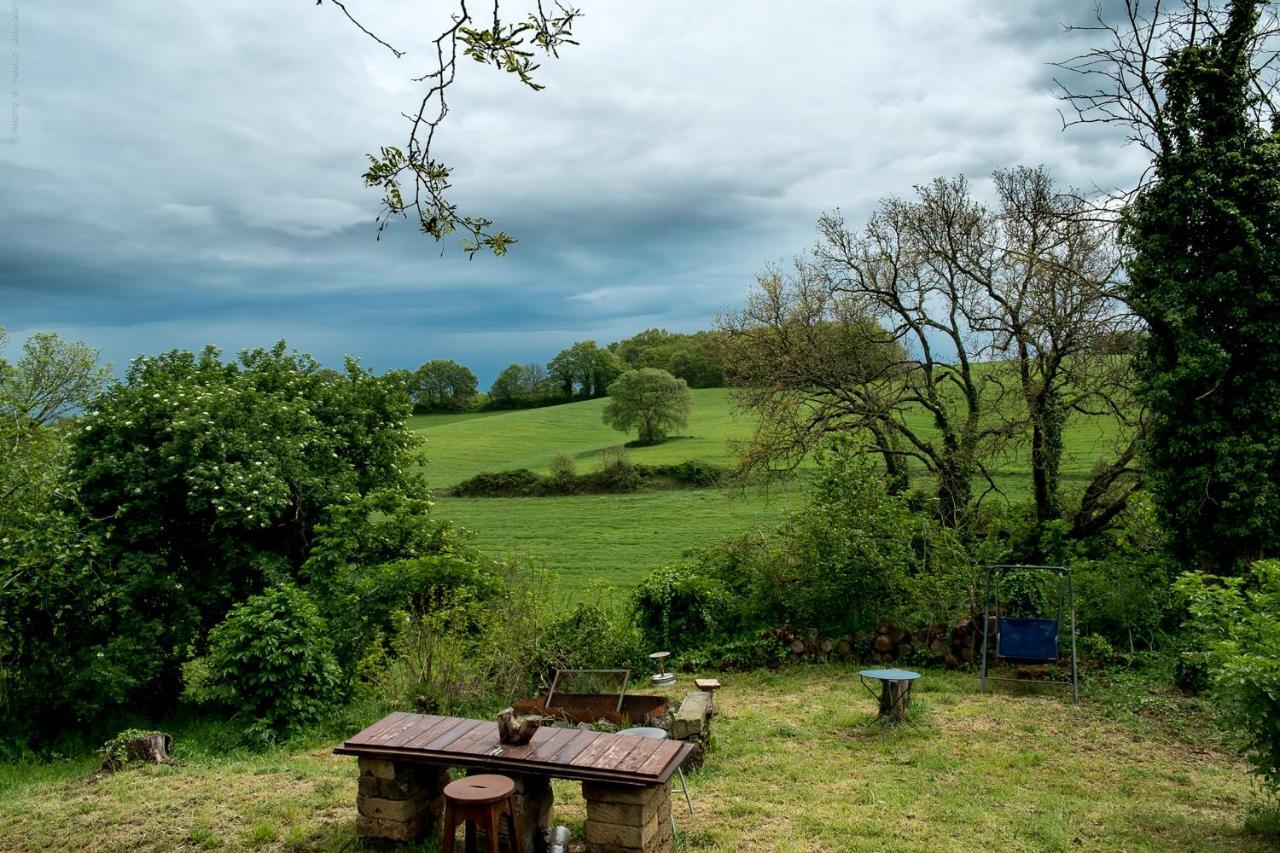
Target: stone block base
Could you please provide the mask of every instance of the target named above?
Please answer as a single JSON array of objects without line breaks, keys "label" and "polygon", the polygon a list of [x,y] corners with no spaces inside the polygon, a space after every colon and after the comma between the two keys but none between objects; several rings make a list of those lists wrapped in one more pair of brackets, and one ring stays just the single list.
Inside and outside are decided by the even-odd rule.
[{"label": "stone block base", "polygon": [[357,802],[357,834],[363,837],[403,842],[413,840],[437,828],[443,808],[443,789],[450,779],[447,769],[372,758],[360,757]]},{"label": "stone block base", "polygon": [[598,783],[583,783],[583,796],[586,801],[587,815],[584,833],[588,853],[667,853],[672,850],[671,811],[671,783],[663,785],[639,788]]},{"label": "stone block base", "polygon": [[[544,832],[552,823],[554,798],[550,779],[546,777],[509,774],[504,774],[515,783],[514,802],[517,829],[520,836],[520,848],[523,853],[544,853],[546,846]],[[499,821],[499,849],[505,851],[511,850],[507,823],[504,819]],[[485,849],[486,834],[482,828],[476,827],[477,849]]]}]

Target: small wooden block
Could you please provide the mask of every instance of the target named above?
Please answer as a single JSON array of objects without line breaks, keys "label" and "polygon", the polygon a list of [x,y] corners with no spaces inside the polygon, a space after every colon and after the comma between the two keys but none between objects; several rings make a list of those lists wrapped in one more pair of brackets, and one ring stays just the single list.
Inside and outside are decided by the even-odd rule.
[{"label": "small wooden block", "polygon": [[721,683],[716,679],[695,679],[695,686],[700,690],[708,692],[714,692],[722,687]]}]

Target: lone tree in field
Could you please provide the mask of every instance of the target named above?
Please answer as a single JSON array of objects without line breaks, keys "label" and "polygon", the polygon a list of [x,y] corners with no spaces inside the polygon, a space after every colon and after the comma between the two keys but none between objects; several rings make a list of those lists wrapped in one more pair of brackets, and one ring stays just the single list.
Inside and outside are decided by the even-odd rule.
[{"label": "lone tree in field", "polygon": [[638,428],[640,443],[655,444],[665,439],[670,430],[685,427],[692,407],[692,395],[685,380],[677,378],[662,369],[644,368],[624,373],[608,387],[610,399],[603,412],[603,423],[625,433]]}]

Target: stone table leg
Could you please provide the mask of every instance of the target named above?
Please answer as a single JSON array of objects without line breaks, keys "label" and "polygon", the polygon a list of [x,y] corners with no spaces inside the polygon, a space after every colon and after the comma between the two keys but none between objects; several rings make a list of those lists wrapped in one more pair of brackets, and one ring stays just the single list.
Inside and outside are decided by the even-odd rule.
[{"label": "stone table leg", "polygon": [[401,841],[413,840],[425,833],[434,832],[439,824],[443,806],[443,789],[450,779],[445,768],[363,757],[358,757],[359,771],[357,805],[358,814],[356,828],[361,837]]},{"label": "stone table leg", "polygon": [[584,782],[582,788],[587,810],[585,837],[588,853],[669,853],[674,848],[671,822],[670,781],[663,785],[640,787]]},{"label": "stone table leg", "polygon": [[[553,794],[550,778],[540,776],[503,773],[515,783],[514,795],[516,824],[519,832],[521,853],[545,853],[544,831],[551,825],[553,809]],[[499,836],[501,849],[510,850],[506,821],[502,819],[499,823]],[[478,846],[483,847],[485,840],[484,827],[478,827]],[[486,771],[472,771],[469,775]]]}]

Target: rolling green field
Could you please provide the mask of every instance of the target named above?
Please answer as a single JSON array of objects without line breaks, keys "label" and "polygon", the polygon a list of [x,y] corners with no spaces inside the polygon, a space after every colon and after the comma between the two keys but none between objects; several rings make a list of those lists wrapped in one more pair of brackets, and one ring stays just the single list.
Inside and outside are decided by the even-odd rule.
[{"label": "rolling green field", "polygon": [[[655,568],[677,559],[686,551],[750,529],[773,524],[800,499],[798,483],[767,494],[696,490],[537,498],[438,498],[439,515],[473,531],[479,547],[494,554],[520,553],[542,559],[560,576],[565,594],[575,595],[595,580],[626,589]],[[427,439],[425,471],[430,485],[439,493],[478,473],[526,468],[545,473],[558,453],[573,456],[580,472],[599,467],[602,452],[632,439],[603,425],[600,415],[607,400],[599,399],[543,408],[507,412],[417,416],[410,425]],[[750,415],[734,412],[728,389],[695,389],[692,415],[685,433],[659,445],[628,449],[632,461],[655,464],[697,459],[729,466],[735,461],[729,440],[749,438],[753,425]],[[1101,422],[1076,419],[1065,434],[1064,484],[1069,488],[1084,481],[1097,458],[1105,453],[1112,436]],[[999,462],[999,483],[1010,498],[1024,498],[1029,490],[1029,475],[1024,457],[1015,451]],[[922,414],[918,426],[926,427]]]}]

